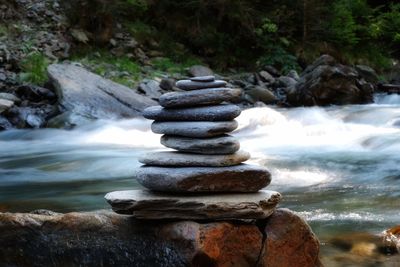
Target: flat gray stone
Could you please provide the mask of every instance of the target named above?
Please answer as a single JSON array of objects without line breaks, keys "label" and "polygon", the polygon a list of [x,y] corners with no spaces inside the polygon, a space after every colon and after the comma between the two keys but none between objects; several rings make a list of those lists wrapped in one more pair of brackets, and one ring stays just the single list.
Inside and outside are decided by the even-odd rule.
[{"label": "flat gray stone", "polygon": [[242,92],[240,89],[220,88],[213,88],[209,89],[203,89],[191,91],[183,92],[175,92],[167,93],[161,96],[159,100],[160,105],[167,108],[182,107],[196,106],[203,105],[209,105],[218,104],[224,101],[229,101],[238,100],[240,97]]},{"label": "flat gray stone", "polygon": [[246,194],[201,195],[187,196],[180,196],[156,193],[145,190],[130,190],[128,191],[118,191],[109,193],[104,197],[116,213],[132,215],[136,218],[141,219],[173,219],[196,220],[208,219],[217,220],[259,219],[264,219],[270,216],[275,210],[276,206],[282,198],[279,192],[263,190],[256,193]]},{"label": "flat gray stone", "polygon": [[212,137],[222,135],[226,133],[231,132],[236,129],[238,125],[237,121],[233,120],[234,121],[205,122],[207,121],[181,122],[158,122],[156,121],[152,123],[151,128],[154,133],[160,134],[175,135],[188,137],[203,138]]},{"label": "flat gray stone", "polygon": [[190,78],[191,81],[200,82],[210,82],[215,81],[215,76],[211,75],[206,75],[208,76],[199,76]]},{"label": "flat gray stone", "polygon": [[239,150],[240,144],[238,140],[232,136],[226,135],[220,137],[208,138],[194,138],[175,136],[167,135],[161,136],[161,144],[169,148],[175,149],[179,151],[192,153],[212,155],[217,154],[230,154],[234,153]]},{"label": "flat gray stone", "polygon": [[193,90],[210,88],[214,88],[225,87],[227,83],[226,81],[221,80],[217,80],[210,82],[203,82],[187,80],[181,80],[176,82],[176,87],[183,90]]},{"label": "flat gray stone", "polygon": [[129,118],[137,116],[146,108],[158,104],[149,98],[134,92],[132,89],[103,78],[80,67],[70,64],[53,64],[48,67],[48,74],[51,82],[55,88],[56,93],[58,97],[58,101],[64,112],[71,112],[80,116],[98,119],[110,119]]},{"label": "flat gray stone", "polygon": [[243,164],[235,166],[221,167],[164,167],[142,166],[135,173],[135,177],[139,183],[150,190],[166,192],[178,192],[182,193],[197,192],[255,192],[267,186],[271,180],[271,174],[263,167],[254,165]]},{"label": "flat gray stone", "polygon": [[238,106],[234,105],[226,104],[228,105],[220,105],[197,107],[190,108],[168,109],[164,108],[160,106],[154,106],[147,108],[143,111],[143,116],[148,119],[159,121],[228,121],[233,119],[240,115],[241,110]]},{"label": "flat gray stone", "polygon": [[187,167],[193,167],[197,166],[210,167],[216,167],[231,166],[238,165],[250,158],[250,153],[243,151],[239,151],[233,154],[225,155],[206,155],[186,153],[170,151],[163,151],[157,152],[148,153],[140,157],[139,158],[139,162],[151,166],[164,166]]}]

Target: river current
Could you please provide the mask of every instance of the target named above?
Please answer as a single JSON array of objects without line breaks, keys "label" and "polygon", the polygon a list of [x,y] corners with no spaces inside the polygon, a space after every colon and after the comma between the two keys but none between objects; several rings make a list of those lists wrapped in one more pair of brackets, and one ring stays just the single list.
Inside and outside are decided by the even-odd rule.
[{"label": "river current", "polygon": [[[400,95],[375,95],[375,104],[342,106],[295,108],[290,109],[270,107],[254,108],[243,111],[238,119],[239,127],[233,134],[239,138],[242,147],[253,155],[249,163],[264,165],[271,171],[273,179],[269,189],[281,192],[285,198],[279,206],[289,208],[297,212],[309,222],[323,244],[333,236],[339,234],[358,232],[378,233],[387,228],[400,223]],[[160,136],[150,133],[150,122],[143,119],[132,119],[121,121],[100,121],[72,130],[44,129],[38,130],[13,130],[0,132],[0,211],[26,212],[38,209],[48,209],[63,212],[109,208],[103,199],[104,194],[109,191],[140,188],[132,177],[136,167],[141,166],[137,161],[138,154],[152,150],[163,149],[159,142]]]}]

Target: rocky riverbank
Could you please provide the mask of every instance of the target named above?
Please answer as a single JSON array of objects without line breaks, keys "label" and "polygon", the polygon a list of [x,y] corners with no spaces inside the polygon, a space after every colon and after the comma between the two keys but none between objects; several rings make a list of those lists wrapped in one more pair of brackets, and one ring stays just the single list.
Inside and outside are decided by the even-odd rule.
[{"label": "rocky riverbank", "polygon": [[186,221],[148,221],[136,220],[129,216],[123,216],[105,211],[61,214],[48,211],[39,211],[32,213],[0,213],[0,258],[1,266],[125,266],[215,266],[256,266],[287,267],[291,266],[314,267],[319,266],[319,243],[306,222],[287,209],[278,209],[268,219],[251,222],[237,221],[206,222]]}]

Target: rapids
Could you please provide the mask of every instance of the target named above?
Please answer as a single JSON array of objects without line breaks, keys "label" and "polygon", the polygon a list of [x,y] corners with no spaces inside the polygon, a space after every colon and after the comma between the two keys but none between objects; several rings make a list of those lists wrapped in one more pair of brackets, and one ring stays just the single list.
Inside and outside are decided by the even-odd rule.
[{"label": "rapids", "polygon": [[[271,172],[273,179],[270,189],[282,192],[284,199],[280,206],[292,209],[307,219],[322,242],[339,233],[362,231],[377,233],[400,222],[400,95],[376,95],[374,104],[365,105],[295,108],[288,109],[272,107],[254,108],[243,111],[238,119],[239,127],[233,134],[240,139],[241,147],[252,153],[251,163],[266,165]],[[44,129],[38,130],[15,130],[0,132],[0,211],[19,211],[23,212],[44,208],[62,212],[108,208],[102,196],[109,191],[141,187],[132,178],[134,169],[139,166],[137,159],[138,153],[163,148],[159,143],[159,136],[150,132],[150,122],[139,118],[121,121],[100,121],[72,130]]]}]

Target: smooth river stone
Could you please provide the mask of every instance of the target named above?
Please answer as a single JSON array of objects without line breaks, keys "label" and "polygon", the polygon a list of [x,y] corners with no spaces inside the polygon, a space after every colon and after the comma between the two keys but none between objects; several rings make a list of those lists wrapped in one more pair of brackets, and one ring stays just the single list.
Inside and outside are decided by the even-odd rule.
[{"label": "smooth river stone", "polygon": [[240,115],[241,111],[239,107],[235,105],[220,105],[197,107],[190,108],[168,109],[164,108],[160,106],[154,106],[147,108],[143,111],[143,116],[148,119],[159,121],[228,121],[233,119]]},{"label": "smooth river stone", "polygon": [[121,214],[133,215],[133,217],[140,219],[170,219],[201,220],[205,219],[218,220],[262,219],[269,217],[275,210],[276,206],[282,198],[280,193],[273,191],[263,190],[256,193],[246,194],[201,195],[184,196],[180,196],[158,193],[145,190],[128,190],[126,191],[119,191],[108,193],[105,198],[115,212]]},{"label": "smooth river stone", "polygon": [[200,82],[211,82],[215,81],[215,76],[211,75],[207,75],[209,76],[199,76],[190,78],[191,81]]},{"label": "smooth river stone", "polygon": [[134,176],[140,184],[149,189],[156,191],[181,193],[198,192],[255,192],[267,186],[271,180],[271,174],[264,168],[259,166],[244,164],[234,166],[224,167],[163,167],[143,166],[137,169]]},{"label": "smooth river stone", "polygon": [[169,148],[175,149],[184,152],[212,155],[210,154],[230,154],[234,153],[240,149],[240,144],[238,140],[232,136],[226,135],[220,137],[199,139],[197,138],[181,137],[177,136],[165,135],[161,137],[161,144]]},{"label": "smooth river stone", "polygon": [[167,93],[161,96],[159,100],[160,105],[167,108],[183,107],[218,104],[224,101],[229,101],[238,100],[240,97],[242,92],[240,89],[220,88],[212,88],[210,89],[204,89],[192,91],[184,92],[173,92]]},{"label": "smooth river stone", "polygon": [[199,166],[208,167],[216,167],[231,166],[238,165],[250,158],[250,153],[243,151],[239,151],[233,154],[227,155],[206,155],[186,153],[170,151],[163,151],[157,152],[148,153],[138,158],[140,162],[147,165],[154,166],[164,166],[187,167]]},{"label": "smooth river stone", "polygon": [[227,83],[226,81],[221,80],[217,80],[210,82],[205,82],[186,80],[181,80],[176,82],[176,87],[183,90],[193,90],[209,88],[214,88],[225,87]]},{"label": "smooth river stone", "polygon": [[158,122],[156,121],[152,123],[151,128],[153,132],[158,134],[175,135],[188,137],[203,138],[212,137],[222,135],[226,133],[231,132],[236,129],[238,125],[237,121],[233,120],[234,121],[227,121],[209,122],[205,121],[183,122]]}]

